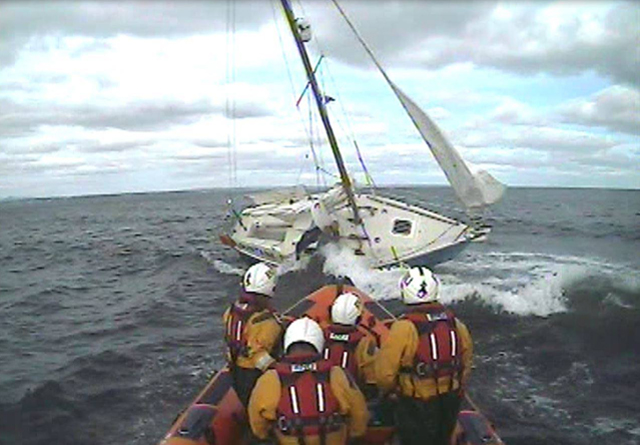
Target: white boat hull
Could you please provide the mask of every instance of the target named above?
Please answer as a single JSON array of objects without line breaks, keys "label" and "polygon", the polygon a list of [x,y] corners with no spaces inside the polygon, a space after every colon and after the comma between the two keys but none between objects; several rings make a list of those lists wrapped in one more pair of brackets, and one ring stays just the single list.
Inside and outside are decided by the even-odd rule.
[{"label": "white boat hull", "polygon": [[[278,202],[263,202],[259,205],[247,208],[238,216],[233,228],[228,235],[229,244],[242,255],[256,261],[263,261],[273,264],[280,264],[295,257],[298,243],[305,232],[315,225],[310,210],[312,204],[320,200],[325,204],[335,222],[338,234],[329,239],[339,245],[353,250],[358,255],[366,257],[372,267],[380,268],[394,265],[399,263],[431,266],[451,259],[479,235],[470,226],[433,212],[395,200],[367,193],[356,193],[355,197],[362,223],[355,224],[352,211],[338,187],[325,192],[303,197],[297,196],[285,198]],[[313,244],[304,252],[312,254],[318,246]]]}]

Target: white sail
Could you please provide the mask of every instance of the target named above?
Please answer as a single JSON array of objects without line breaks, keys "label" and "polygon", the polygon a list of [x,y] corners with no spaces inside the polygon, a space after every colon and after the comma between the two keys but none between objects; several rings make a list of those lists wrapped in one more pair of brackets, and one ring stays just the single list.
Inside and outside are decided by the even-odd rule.
[{"label": "white sail", "polygon": [[254,205],[244,209],[240,214],[234,214],[236,221],[231,232],[220,239],[248,258],[275,264],[286,264],[318,250],[319,245],[307,242],[314,226],[321,228],[332,226],[331,242],[348,251],[365,258],[368,264],[375,267],[384,267],[400,264],[434,265],[451,259],[472,241],[483,241],[490,230],[475,214],[486,205],[499,201],[505,188],[485,171],[476,171],[473,165],[465,163],[431,119],[391,81],[346,16],[348,22],[404,107],[433,153],[459,198],[467,208],[472,226],[402,201],[363,192],[355,193],[335,140],[326,111],[321,101],[323,95],[318,86],[304,46],[305,41],[296,27],[296,19],[287,0],[281,0],[320,111],[341,175],[341,182],[330,190],[310,194],[300,190],[272,192],[253,197]]},{"label": "white sail", "polygon": [[426,113],[385,75],[389,84],[409,115],[447,177],[456,194],[468,209],[475,210],[497,202],[503,195],[505,187],[487,172],[480,169],[473,171]]}]

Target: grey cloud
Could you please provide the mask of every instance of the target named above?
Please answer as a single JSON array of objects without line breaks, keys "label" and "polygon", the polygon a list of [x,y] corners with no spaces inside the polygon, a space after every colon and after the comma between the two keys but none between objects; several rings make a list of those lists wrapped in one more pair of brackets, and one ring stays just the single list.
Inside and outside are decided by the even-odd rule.
[{"label": "grey cloud", "polygon": [[226,141],[219,140],[215,139],[194,139],[189,142],[199,147],[208,148],[226,148],[228,145]]},{"label": "grey cloud", "polygon": [[0,118],[0,132],[6,136],[18,136],[32,131],[41,125],[60,126],[78,126],[95,129],[117,128],[127,130],[151,130],[177,124],[191,122],[203,115],[215,112],[219,110],[209,104],[202,102],[191,104],[175,102],[155,103],[136,103],[115,107],[111,105],[83,105],[71,106],[36,104],[23,105],[8,101],[3,101],[2,106],[3,112]]},{"label": "grey cloud", "polygon": [[76,149],[81,152],[100,153],[121,152],[139,149],[151,145],[153,141],[143,140],[134,140],[111,143],[103,143],[95,140],[93,141],[87,141],[77,142],[74,144]]},{"label": "grey cloud", "polygon": [[242,119],[251,118],[266,117],[272,115],[272,113],[268,108],[268,107],[260,103],[254,102],[244,102],[236,101],[235,105],[233,109],[224,109],[223,113],[225,117],[230,118]]},{"label": "grey cloud", "polygon": [[617,144],[612,138],[600,136],[582,132],[563,130],[551,127],[529,126],[522,125],[518,127],[501,130],[490,126],[474,131],[463,130],[455,134],[454,142],[458,141],[461,145],[472,148],[485,147],[490,146],[528,148],[545,151],[568,151],[583,152],[588,150],[609,148]]},{"label": "grey cloud", "polygon": [[[462,32],[467,24],[475,17],[486,14],[493,9],[493,4],[484,2],[433,2],[409,1],[343,1],[341,5],[366,41],[383,62],[394,64],[401,60],[411,63],[411,58],[400,57],[406,50],[428,36],[455,35]],[[358,42],[333,6],[322,7],[314,3],[309,15],[312,20],[312,28],[317,34],[323,46],[331,55],[349,63],[361,64],[365,63],[370,64]]]},{"label": "grey cloud", "polygon": [[17,140],[5,139],[0,146],[0,153],[6,153],[12,155],[37,155],[54,153],[64,148],[62,143],[50,142],[32,142],[28,140]]},{"label": "grey cloud", "polygon": [[[605,31],[599,39],[586,39],[579,32],[589,20],[576,12],[565,25],[556,30],[560,35],[553,35],[546,23],[535,13],[550,3],[509,3],[514,15],[508,20],[496,20],[491,14],[499,4],[492,2],[374,2],[345,2],[345,8],[364,37],[386,66],[420,66],[428,68],[438,68],[454,63],[470,62],[480,66],[489,67],[525,74],[545,72],[560,75],[572,75],[591,70],[623,83],[640,85],[640,52],[638,45],[640,38],[640,6],[633,2],[618,2],[601,23]],[[327,30],[317,30],[324,42],[323,46],[348,63],[357,64],[367,63],[364,53],[344,26],[340,27],[338,17],[328,20]]]},{"label": "grey cloud", "polygon": [[600,92],[588,98],[577,100],[560,107],[558,111],[561,118],[564,122],[573,123],[588,126],[594,126],[605,127],[615,131],[619,131],[636,135],[640,134],[640,90],[618,86],[614,86]]},{"label": "grey cloud", "polygon": [[33,157],[22,157],[13,157],[3,161],[0,165],[0,171],[4,171],[5,175],[17,175],[39,173],[53,173],[60,174],[67,173],[84,164],[82,161],[76,160],[64,162],[43,162],[41,158]]},{"label": "grey cloud", "polygon": [[[151,131],[165,128],[174,125],[179,125],[194,122],[203,117],[224,112],[224,107],[204,100],[192,103],[175,101],[159,100],[151,102],[135,102],[128,104],[88,104],[78,105],[20,104],[7,100],[0,100],[0,108],[3,112],[0,116],[0,133],[7,137],[24,135],[42,125],[61,126],[79,126],[92,129],[100,129],[115,128],[124,130]],[[263,104],[241,103],[236,108],[235,115],[237,119],[267,116],[271,113]]]},{"label": "grey cloud", "polygon": [[194,153],[184,152],[186,153],[180,153],[174,154],[169,156],[170,159],[178,161],[184,161],[189,162],[198,161],[219,161],[226,162],[227,158],[227,153],[214,152],[202,153],[198,152]]},{"label": "grey cloud", "polygon": [[537,16],[526,8],[505,26],[496,23],[487,17],[470,24],[461,38],[450,40],[439,49],[436,43],[434,66],[441,66],[461,59],[483,66],[496,67],[504,70],[527,74],[546,72],[558,75],[572,75],[591,70],[618,81],[633,84],[640,84],[637,71],[640,66],[640,53],[637,49],[640,33],[637,23],[640,18],[640,8],[636,5],[629,3],[616,6],[601,24],[605,27],[604,36],[591,42],[579,37],[579,29],[585,25],[582,18],[577,14],[571,18],[570,22],[557,30],[561,35],[556,37],[551,33],[544,22],[536,22]]},{"label": "grey cloud", "polygon": [[615,145],[615,142],[610,138],[593,135],[585,133],[564,131],[558,129],[533,127],[526,129],[511,139],[513,145],[527,147],[535,149],[553,151],[576,151],[583,152],[588,150],[609,148]]},{"label": "grey cloud", "polygon": [[[537,12],[551,3],[515,3],[512,18],[498,21],[492,14],[498,2],[346,1],[342,5],[362,34],[386,66],[419,66],[437,68],[456,62],[469,62],[482,66],[529,74],[541,72],[569,75],[591,70],[625,83],[639,85],[640,51],[637,44],[640,39],[640,6],[633,2],[619,2],[601,22],[604,37],[589,40],[580,35],[587,19],[577,13],[553,35]],[[123,34],[145,37],[167,37],[217,32],[228,29],[226,3],[197,1],[183,2],[144,1],[140,2],[24,2],[10,1],[0,3],[0,64],[6,66],[31,36],[52,35],[56,36],[75,35],[106,37]],[[305,3],[308,16],[324,50],[332,56],[352,64],[371,64],[331,3],[312,1]],[[255,29],[274,20],[269,2],[241,1],[230,3],[235,5],[235,32]]]},{"label": "grey cloud", "polygon": [[[226,2],[187,1],[183,2],[167,1],[117,1],[56,1],[52,2],[32,1],[8,1],[0,2],[0,66],[7,66],[13,64],[18,50],[29,41],[30,36],[53,36],[76,35],[95,37],[107,37],[123,34],[145,37],[184,36],[218,31],[226,29],[227,18],[230,14]],[[266,21],[272,20],[269,2],[253,1],[230,2],[234,10],[236,32],[256,28]]]}]

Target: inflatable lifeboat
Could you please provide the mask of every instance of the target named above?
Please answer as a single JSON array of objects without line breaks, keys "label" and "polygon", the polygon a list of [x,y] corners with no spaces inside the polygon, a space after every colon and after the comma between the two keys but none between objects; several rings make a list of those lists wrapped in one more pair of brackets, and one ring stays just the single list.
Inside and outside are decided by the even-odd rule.
[{"label": "inflatable lifeboat", "polygon": [[[250,436],[247,415],[232,386],[232,378],[230,370],[226,367],[218,371],[196,398],[185,410],[178,414],[173,424],[158,445],[249,445]],[[307,316],[316,320],[323,328],[330,323],[330,307],[336,297],[347,290],[360,296],[364,304],[361,327],[379,337],[380,341],[384,341],[395,318],[386,308],[358,289],[352,286],[327,285],[301,300],[282,314],[284,319],[289,321],[302,316]],[[505,445],[487,419],[477,409],[461,410],[451,443],[453,445]],[[392,412],[389,405],[381,406],[372,401],[370,408],[371,418],[367,432],[361,443],[372,444],[395,444],[394,429]]]}]

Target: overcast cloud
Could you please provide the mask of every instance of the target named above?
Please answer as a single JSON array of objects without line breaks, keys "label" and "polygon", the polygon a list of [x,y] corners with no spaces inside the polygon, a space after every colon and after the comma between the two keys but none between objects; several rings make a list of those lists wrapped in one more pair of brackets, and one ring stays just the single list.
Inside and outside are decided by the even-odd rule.
[{"label": "overcast cloud", "polygon": [[[239,1],[231,11],[225,2],[116,2],[4,2],[0,3],[0,197],[66,195],[226,186],[290,185],[300,181],[316,184],[314,157],[327,169],[335,171],[317,121],[309,128],[306,97],[298,113],[294,105],[306,82],[277,2]],[[397,84],[427,110],[468,160],[486,168],[507,185],[640,188],[640,5],[636,2],[497,2],[345,1],[340,2]],[[326,93],[338,100],[328,106],[350,170],[362,182],[351,134],[355,136],[377,184],[445,183],[445,179],[399,105],[329,1],[302,2],[316,38],[307,46],[315,62],[322,51],[326,58],[319,70]]]}]

